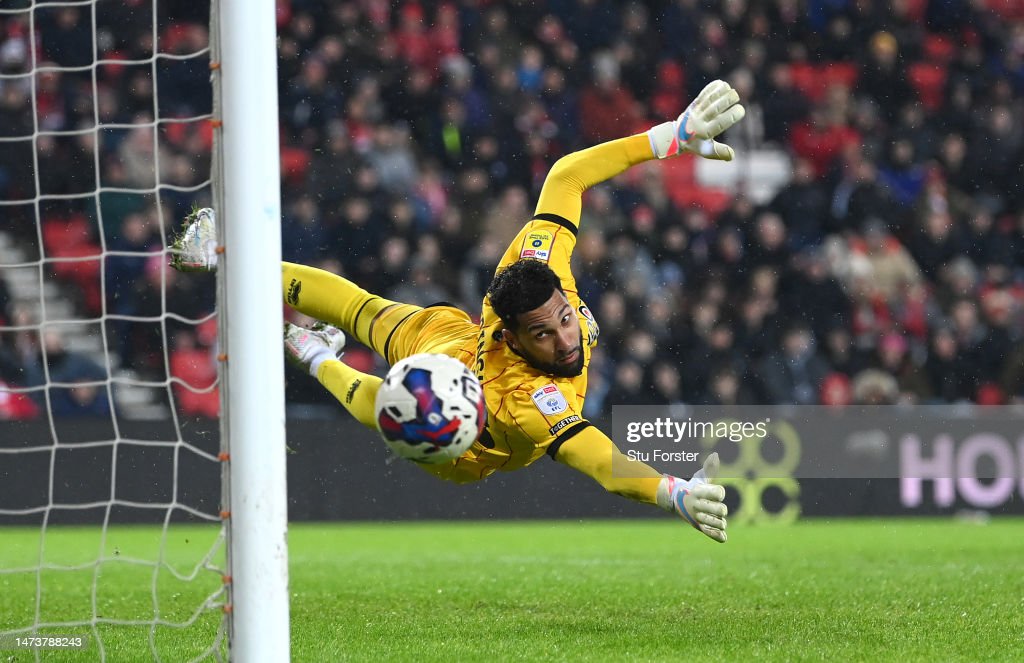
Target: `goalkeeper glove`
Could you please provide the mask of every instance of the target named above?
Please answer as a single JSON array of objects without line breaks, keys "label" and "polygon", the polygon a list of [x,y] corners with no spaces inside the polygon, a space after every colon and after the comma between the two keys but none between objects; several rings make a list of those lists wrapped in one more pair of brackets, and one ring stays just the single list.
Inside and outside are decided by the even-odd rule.
[{"label": "goalkeeper glove", "polygon": [[717,542],[724,543],[727,539],[727,507],[723,502],[726,490],[723,486],[711,483],[718,472],[719,460],[717,453],[712,453],[705,461],[704,465],[689,481],[669,475],[664,475],[658,487],[657,500],[658,504],[667,510],[675,511],[695,528]]},{"label": "goalkeeper glove", "polygon": [[739,103],[739,95],[729,84],[721,80],[715,80],[708,84],[675,121],[662,123],[653,127],[647,132],[653,153],[663,159],[687,151],[709,159],[729,161],[734,158],[733,148],[712,139],[744,118],[745,110]]}]

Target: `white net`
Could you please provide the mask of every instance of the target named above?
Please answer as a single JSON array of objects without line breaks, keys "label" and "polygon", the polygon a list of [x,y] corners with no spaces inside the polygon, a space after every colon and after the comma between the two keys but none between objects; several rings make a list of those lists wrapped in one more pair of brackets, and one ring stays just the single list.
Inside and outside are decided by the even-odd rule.
[{"label": "white net", "polygon": [[24,649],[38,660],[53,654],[19,638],[32,635],[84,636],[88,643],[73,660],[187,660],[225,657],[227,602],[219,431],[214,277],[207,275],[181,275],[167,269],[166,251],[177,222],[194,205],[211,202],[212,111],[208,2],[160,0],[3,0],[0,13],[0,540],[0,649]]}]

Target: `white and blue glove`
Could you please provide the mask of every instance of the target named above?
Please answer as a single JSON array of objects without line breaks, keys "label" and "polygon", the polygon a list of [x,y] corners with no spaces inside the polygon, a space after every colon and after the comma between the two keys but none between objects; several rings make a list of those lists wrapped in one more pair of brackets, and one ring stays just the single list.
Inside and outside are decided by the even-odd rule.
[{"label": "white and blue glove", "polygon": [[715,80],[708,84],[676,120],[656,125],[647,132],[653,153],[662,159],[674,156],[684,151],[690,152],[709,159],[728,161],[733,160],[734,152],[732,148],[713,139],[745,117],[745,109],[739,102],[739,95],[729,84],[721,80]]},{"label": "white and blue glove", "polygon": [[675,512],[708,537],[723,544],[727,539],[727,507],[723,502],[725,495],[725,487],[712,483],[717,474],[719,466],[719,458],[717,453],[712,453],[705,461],[703,467],[689,480],[683,479],[665,474],[658,488],[657,500],[659,506]]}]

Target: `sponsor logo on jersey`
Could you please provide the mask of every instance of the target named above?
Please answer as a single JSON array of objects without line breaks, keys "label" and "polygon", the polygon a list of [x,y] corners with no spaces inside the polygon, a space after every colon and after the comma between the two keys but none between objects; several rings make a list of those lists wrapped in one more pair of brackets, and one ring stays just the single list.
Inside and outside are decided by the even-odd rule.
[{"label": "sponsor logo on jersey", "polygon": [[571,424],[581,421],[582,419],[580,415],[574,414],[561,420],[549,428],[549,434],[555,435],[562,430]]},{"label": "sponsor logo on jersey", "polygon": [[587,344],[591,347],[595,345],[600,333],[600,328],[589,308],[584,303],[578,307],[578,311],[583,318],[587,329]]},{"label": "sponsor logo on jersey", "polygon": [[554,237],[552,233],[547,231],[534,231],[527,234],[520,256],[522,258],[532,258],[544,261],[549,261]]},{"label": "sponsor logo on jersey", "polygon": [[548,384],[537,389],[531,396],[532,399],[539,410],[546,416],[555,415],[565,411],[569,406],[565,398],[554,384]]}]

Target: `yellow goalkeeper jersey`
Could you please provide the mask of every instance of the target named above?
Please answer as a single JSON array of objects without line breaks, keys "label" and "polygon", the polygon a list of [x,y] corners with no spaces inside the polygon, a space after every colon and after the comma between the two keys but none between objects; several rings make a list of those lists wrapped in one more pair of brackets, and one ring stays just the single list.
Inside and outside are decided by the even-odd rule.
[{"label": "yellow goalkeeper jersey", "polygon": [[646,135],[642,134],[596,146],[561,159],[547,176],[533,219],[522,228],[501,259],[498,270],[524,258],[544,261],[558,275],[569,304],[576,310],[583,340],[584,368],[580,376],[569,378],[545,374],[529,365],[523,358],[511,351],[500,335],[503,324],[485,297],[476,347],[463,347],[459,354],[476,373],[483,386],[488,413],[488,425],[480,439],[462,456],[451,463],[423,468],[457,483],[478,480],[498,470],[512,470],[526,466],[547,453],[553,457],[561,445],[589,426],[582,413],[587,387],[589,362],[599,335],[599,327],[591,311],[580,298],[570,267],[571,256],[576,243],[583,191],[590,186],[618,174],[632,165],[653,158]]},{"label": "yellow goalkeeper jersey", "polygon": [[543,455],[557,439],[566,439],[586,426],[582,413],[587,386],[587,368],[600,331],[594,317],[579,295],[570,268],[570,258],[576,242],[576,227],[570,221],[552,214],[540,214],[524,226],[501,260],[498,270],[524,257],[546,262],[559,277],[567,299],[578,315],[583,341],[584,366],[582,374],[572,378],[547,375],[530,366],[523,358],[511,351],[501,337],[502,322],[486,298],[483,307],[474,369],[483,386],[489,415],[488,428],[482,436],[477,454],[479,461],[494,469],[509,470],[525,466]]}]

